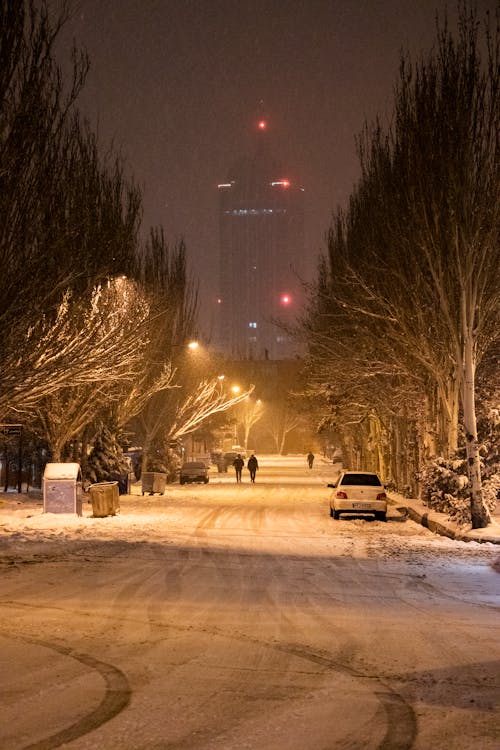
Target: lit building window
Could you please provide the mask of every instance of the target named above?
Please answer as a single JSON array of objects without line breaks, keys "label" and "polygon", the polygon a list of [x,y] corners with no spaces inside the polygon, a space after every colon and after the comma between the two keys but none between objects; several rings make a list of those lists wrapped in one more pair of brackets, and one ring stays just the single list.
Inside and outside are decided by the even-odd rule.
[{"label": "lit building window", "polygon": [[256,329],[257,327],[257,322],[249,322],[248,327]]},{"label": "lit building window", "polygon": [[261,209],[228,209],[223,212],[226,214],[237,216],[255,216],[260,215],[279,214],[283,214],[287,213],[287,209],[283,208],[265,208]]}]

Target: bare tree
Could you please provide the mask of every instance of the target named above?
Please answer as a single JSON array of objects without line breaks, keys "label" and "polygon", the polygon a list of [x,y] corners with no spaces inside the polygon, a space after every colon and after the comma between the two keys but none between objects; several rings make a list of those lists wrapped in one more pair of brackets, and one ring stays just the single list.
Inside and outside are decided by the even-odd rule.
[{"label": "bare tree", "polygon": [[[10,337],[3,362],[4,368],[0,382],[0,414],[11,410],[26,411],[45,398],[54,396],[61,388],[91,385],[102,387],[106,384],[130,383],[140,370],[144,347],[148,343],[144,338],[144,324],[148,311],[148,306],[133,284],[119,278],[96,287],[88,300],[73,301],[72,295],[68,292],[59,306],[55,319],[43,317],[26,331],[23,327],[24,321],[10,331]],[[24,341],[23,346],[15,348],[15,341]]]},{"label": "bare tree", "polygon": [[279,403],[266,406],[265,415],[265,429],[271,437],[275,445],[277,454],[282,455],[284,451],[287,435],[293,430],[303,423],[303,418],[292,406],[290,400],[281,400]]},{"label": "bare tree", "polygon": [[[86,54],[72,53],[73,70],[65,85],[54,55],[55,42],[67,17],[66,9],[51,19],[47,0],[7,0],[0,5],[0,218],[0,319],[3,329],[3,366],[0,384],[0,412],[37,406],[41,415],[41,400],[51,399],[57,414],[56,401],[76,404],[77,396],[90,383],[101,391],[136,375],[144,333],[136,340],[147,309],[143,301],[125,299],[113,280],[131,270],[136,247],[141,205],[140,191],[124,177],[120,160],[100,160],[96,140],[73,107],[84,82],[89,63]],[[135,320],[126,320],[133,313]]]},{"label": "bare tree", "polygon": [[110,398],[110,388],[98,383],[58,389],[55,393],[45,397],[35,404],[27,416],[34,431],[47,442],[52,454],[52,461],[62,461],[65,447],[73,440],[83,434],[84,430],[97,419],[100,414],[109,408]]},{"label": "bare tree", "polygon": [[[446,27],[439,32],[437,53],[412,68],[406,57],[402,60],[400,85],[396,93],[396,113],[393,126],[387,135],[378,124],[367,129],[359,145],[363,173],[345,214],[340,214],[330,233],[328,260],[322,264],[317,288],[319,320],[309,315],[304,328],[311,337],[311,372],[316,368],[317,386],[329,402],[327,384],[342,406],[342,394],[349,394],[341,416],[348,421],[373,405],[384,423],[397,425],[402,415],[416,414],[422,452],[426,443],[451,454],[457,448],[459,408],[462,404],[472,488],[471,513],[474,527],[488,523],[488,511],[482,500],[474,409],[474,377],[483,357],[498,339],[500,328],[498,214],[499,206],[497,121],[499,88],[498,37],[487,36],[489,56],[485,66],[480,59],[476,17],[462,6],[458,41],[454,40]],[[322,367],[320,358],[326,354],[329,363]]]},{"label": "bare tree", "polygon": [[264,412],[264,406],[261,399],[255,400],[247,396],[239,405],[237,409],[232,411],[236,419],[237,429],[242,431],[243,439],[242,444],[246,450],[248,446],[249,435],[252,428],[262,417]]},{"label": "bare tree", "polygon": [[193,390],[189,389],[187,395],[182,389],[179,393],[179,399],[168,425],[167,439],[173,441],[193,432],[211,417],[215,415],[229,410],[245,401],[254,390],[253,385],[247,390],[235,394],[228,392],[224,385],[219,379],[200,381]]},{"label": "bare tree", "polygon": [[[54,21],[50,20],[46,2],[36,3],[32,0],[7,0],[0,5],[0,182],[0,262],[3,270],[0,281],[0,321],[5,325],[29,304],[43,296],[44,283],[51,260],[41,245],[41,237],[48,234],[41,227],[49,221],[48,201],[55,191],[63,198],[59,175],[65,149],[66,129],[71,119],[71,109],[83,84],[88,67],[87,56],[74,53],[73,77],[68,88],[63,92],[62,76],[53,58],[54,43],[65,19],[64,14]],[[68,265],[67,260],[58,271],[56,284],[63,277]]]},{"label": "bare tree", "polygon": [[182,387],[189,369],[187,363],[187,346],[195,331],[197,306],[197,290],[188,276],[185,245],[182,241],[172,248],[168,246],[161,228],[151,230],[149,239],[138,262],[139,266],[136,272],[149,303],[149,311],[146,328],[148,339],[142,358],[142,367],[118,407],[118,423],[122,428],[133,420],[138,429],[143,449],[143,469],[147,471],[150,448],[159,437],[162,441],[169,430],[169,424],[174,419],[175,409],[172,405],[178,403],[177,391]]},{"label": "bare tree", "polygon": [[[393,173],[400,195],[398,216],[392,215],[395,237],[404,238],[402,245],[412,257],[418,256],[419,274],[413,277],[412,302],[417,302],[414,290],[418,286],[418,301],[431,300],[442,331],[441,347],[452,364],[462,406],[471,489],[471,513],[474,527],[486,526],[490,515],[482,499],[475,403],[475,375],[482,358],[500,335],[500,246],[498,239],[500,204],[498,123],[500,88],[500,38],[497,25],[495,37],[487,31],[488,60],[485,66],[481,59],[476,15],[464,5],[461,12],[458,39],[454,40],[446,27],[440,31],[438,54],[414,66],[402,61],[400,86],[396,94],[396,119],[392,150]],[[424,342],[428,338],[417,318],[417,327]],[[417,271],[417,260],[408,264],[412,271]],[[422,316],[424,325],[430,322]]]}]

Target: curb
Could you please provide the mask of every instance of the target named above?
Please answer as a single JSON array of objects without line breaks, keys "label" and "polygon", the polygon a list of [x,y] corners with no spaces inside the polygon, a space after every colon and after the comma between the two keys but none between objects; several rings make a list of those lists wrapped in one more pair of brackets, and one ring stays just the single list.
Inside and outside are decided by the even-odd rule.
[{"label": "curb", "polygon": [[403,498],[398,498],[395,504],[397,511],[405,515],[415,522],[420,524],[435,533],[458,541],[471,541],[483,543],[485,542],[500,545],[500,521],[495,517],[490,525],[483,529],[474,529],[465,527],[461,527],[456,523],[450,520],[447,515],[430,510],[417,501],[403,501]]},{"label": "curb", "polygon": [[406,508],[409,517],[414,521],[429,529],[434,533],[453,539],[457,539],[455,529],[449,527],[439,519],[436,519],[433,512],[429,511],[421,512],[410,506]]}]

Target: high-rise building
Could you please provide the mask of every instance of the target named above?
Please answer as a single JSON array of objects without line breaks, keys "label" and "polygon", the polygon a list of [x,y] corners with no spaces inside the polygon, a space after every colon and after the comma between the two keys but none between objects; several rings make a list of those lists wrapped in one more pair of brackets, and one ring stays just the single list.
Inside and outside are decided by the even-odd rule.
[{"label": "high-rise building", "polygon": [[230,171],[226,180],[218,186],[219,202],[220,252],[220,282],[218,304],[218,346],[228,357],[248,359],[286,359],[296,356],[299,351],[288,331],[282,325],[291,325],[300,311],[303,299],[304,229],[303,188],[296,184],[271,156],[267,141],[266,122],[260,121],[258,128],[258,142],[254,154],[237,162]]}]

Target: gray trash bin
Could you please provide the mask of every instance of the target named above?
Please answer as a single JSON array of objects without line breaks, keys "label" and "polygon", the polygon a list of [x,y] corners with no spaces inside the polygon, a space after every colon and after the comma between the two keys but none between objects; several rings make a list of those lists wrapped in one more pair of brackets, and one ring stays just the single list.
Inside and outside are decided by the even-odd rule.
[{"label": "gray trash bin", "polygon": [[117,481],[111,481],[92,484],[89,489],[93,512],[93,517],[104,517],[116,514],[119,510],[119,489]]},{"label": "gray trash bin", "polygon": [[158,472],[143,472],[141,476],[141,482],[142,496],[146,493],[153,494],[157,493],[164,494],[166,487],[167,474]]},{"label": "gray trash bin", "polygon": [[69,463],[48,463],[45,468],[43,479],[43,513],[72,513],[82,516],[82,485],[80,467],[78,463],[67,462]]}]

